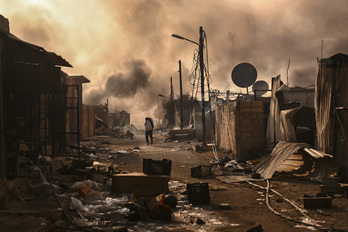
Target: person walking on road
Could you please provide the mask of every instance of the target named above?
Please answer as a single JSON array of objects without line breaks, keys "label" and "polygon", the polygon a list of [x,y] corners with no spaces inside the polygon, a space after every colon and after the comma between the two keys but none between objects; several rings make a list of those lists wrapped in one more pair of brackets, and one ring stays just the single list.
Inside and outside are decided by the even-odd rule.
[{"label": "person walking on road", "polygon": [[145,120],[145,136],[147,144],[148,146],[149,144],[149,136],[151,140],[151,146],[153,143],[153,131],[154,125],[152,119],[150,117],[146,117]]}]

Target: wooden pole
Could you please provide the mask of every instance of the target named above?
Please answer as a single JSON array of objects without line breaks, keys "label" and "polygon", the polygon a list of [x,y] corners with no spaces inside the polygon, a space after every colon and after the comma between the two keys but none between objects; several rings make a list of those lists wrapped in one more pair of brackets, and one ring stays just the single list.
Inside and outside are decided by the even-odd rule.
[{"label": "wooden pole", "polygon": [[170,107],[172,107],[171,112],[172,112],[169,117],[169,125],[175,127],[175,114],[176,112],[174,104],[175,104],[174,99],[174,90],[172,81],[172,77],[170,77],[171,94],[170,95]]}]

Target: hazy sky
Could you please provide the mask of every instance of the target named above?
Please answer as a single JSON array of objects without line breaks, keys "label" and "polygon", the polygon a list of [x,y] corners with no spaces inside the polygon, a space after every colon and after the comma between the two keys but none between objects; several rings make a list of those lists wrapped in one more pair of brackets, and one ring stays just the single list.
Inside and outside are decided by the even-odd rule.
[{"label": "hazy sky", "polygon": [[23,40],[43,47],[47,50],[59,54],[74,66],[62,70],[71,75],[84,75],[92,82],[84,86],[84,103],[89,104],[105,103],[108,97],[111,108],[125,110],[131,113],[131,122],[141,127],[145,116],[149,116],[159,101],[158,93],[169,96],[170,77],[173,77],[175,95],[179,94],[178,60],[182,60],[183,82],[184,93],[191,93],[192,89],[188,79],[192,68],[193,52],[198,46],[189,42],[172,38],[171,34],[175,33],[198,42],[199,38],[199,27],[202,26],[207,35],[209,66],[212,79],[211,87],[224,92],[228,90],[239,92],[246,92],[234,85],[231,79],[231,72],[236,65],[243,62],[251,63],[256,67],[258,74],[257,80],[264,80],[270,82],[271,78],[281,73],[282,80],[286,82],[288,62],[291,60],[289,72],[289,86],[304,86],[314,85],[317,65],[317,57],[321,57],[321,43],[323,39],[323,50],[324,58],[340,53],[348,54],[348,0],[127,0],[0,0],[0,14],[9,19],[11,33]]}]

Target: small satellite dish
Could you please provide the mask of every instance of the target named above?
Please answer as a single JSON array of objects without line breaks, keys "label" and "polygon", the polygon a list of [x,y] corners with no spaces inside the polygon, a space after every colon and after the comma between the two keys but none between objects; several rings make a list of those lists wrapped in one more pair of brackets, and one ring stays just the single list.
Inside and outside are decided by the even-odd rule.
[{"label": "small satellite dish", "polygon": [[234,68],[231,74],[232,80],[236,86],[243,88],[247,88],[253,84],[256,80],[257,76],[257,72],[255,67],[252,65],[248,63],[240,63]]},{"label": "small satellite dish", "polygon": [[267,82],[262,80],[261,80],[259,81],[258,81],[253,84],[252,89],[257,97],[260,97],[268,92],[269,88],[269,86]]}]

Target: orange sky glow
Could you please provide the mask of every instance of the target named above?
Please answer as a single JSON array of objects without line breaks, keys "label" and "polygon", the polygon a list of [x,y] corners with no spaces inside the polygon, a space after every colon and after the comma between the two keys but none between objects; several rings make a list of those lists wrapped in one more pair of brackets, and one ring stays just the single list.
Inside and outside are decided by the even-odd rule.
[{"label": "orange sky glow", "polygon": [[317,57],[321,57],[321,44],[323,39],[323,50],[324,58],[340,53],[348,54],[348,31],[345,26],[348,21],[348,1],[342,0],[327,1],[323,0],[195,0],[25,0],[0,0],[0,14],[9,19],[11,33],[23,40],[43,47],[47,50],[59,54],[71,64],[74,68],[62,68],[69,75],[84,75],[92,82],[84,85],[84,103],[89,104],[105,103],[107,98],[112,109],[126,110],[131,113],[131,123],[141,128],[145,116],[151,116],[159,101],[158,94],[169,96],[170,86],[169,77],[173,77],[175,96],[179,95],[178,59],[182,61],[183,81],[183,92],[191,94],[192,86],[189,82],[193,59],[193,52],[197,45],[171,37],[172,34],[177,34],[198,42],[199,38],[199,27],[202,26],[207,36],[210,74],[212,78],[211,88],[223,91],[246,92],[233,84],[230,73],[237,64],[244,62],[252,63],[258,71],[258,79],[270,83],[272,77],[279,75],[285,80],[289,59],[291,63],[289,71],[289,85],[305,87],[315,84]]}]

